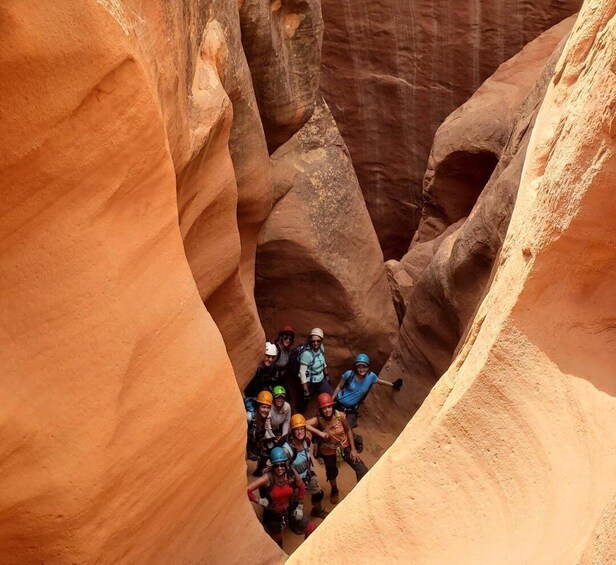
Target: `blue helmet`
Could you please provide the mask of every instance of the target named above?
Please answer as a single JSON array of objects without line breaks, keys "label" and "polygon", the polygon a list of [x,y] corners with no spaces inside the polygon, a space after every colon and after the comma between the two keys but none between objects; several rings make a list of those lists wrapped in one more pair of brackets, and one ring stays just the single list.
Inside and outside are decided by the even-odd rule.
[{"label": "blue helmet", "polygon": [[274,447],[270,453],[270,459],[272,464],[284,462],[287,462],[288,457],[284,449],[280,447]]},{"label": "blue helmet", "polygon": [[356,356],[354,363],[355,365],[360,364],[364,364],[368,366],[370,365],[370,360],[368,355],[364,353],[361,353]]}]

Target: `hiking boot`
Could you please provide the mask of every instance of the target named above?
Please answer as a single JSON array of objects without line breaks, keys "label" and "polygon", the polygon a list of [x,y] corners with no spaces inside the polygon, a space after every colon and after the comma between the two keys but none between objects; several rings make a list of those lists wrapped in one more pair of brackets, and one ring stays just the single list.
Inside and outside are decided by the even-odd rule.
[{"label": "hiking boot", "polygon": [[333,504],[337,504],[339,501],[339,491],[336,487],[334,490],[333,488],[330,494],[330,502]]},{"label": "hiking boot", "polygon": [[330,513],[325,509],[323,508],[318,509],[314,507],[313,507],[311,511],[311,517],[323,519]]},{"label": "hiking boot", "polygon": [[360,435],[356,435],[354,438],[355,448],[358,453],[362,453],[364,449],[363,441],[363,437]]}]

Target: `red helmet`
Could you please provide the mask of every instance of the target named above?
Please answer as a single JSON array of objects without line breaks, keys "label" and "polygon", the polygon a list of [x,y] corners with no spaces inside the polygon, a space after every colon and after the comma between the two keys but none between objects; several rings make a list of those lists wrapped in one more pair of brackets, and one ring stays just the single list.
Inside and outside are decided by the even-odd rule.
[{"label": "red helmet", "polygon": [[293,326],[289,324],[286,324],[282,326],[279,331],[279,334],[287,333],[291,334],[295,334],[295,332]]},{"label": "red helmet", "polygon": [[325,392],[318,394],[317,401],[319,408],[323,408],[327,407],[332,406],[334,405],[334,401],[331,394],[330,394],[326,392]]}]

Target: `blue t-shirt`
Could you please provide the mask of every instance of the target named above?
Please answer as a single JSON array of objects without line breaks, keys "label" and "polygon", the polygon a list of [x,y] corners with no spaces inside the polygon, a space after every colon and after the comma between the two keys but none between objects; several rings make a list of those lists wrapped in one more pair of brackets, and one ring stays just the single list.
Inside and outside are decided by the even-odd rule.
[{"label": "blue t-shirt", "polygon": [[322,345],[317,352],[316,352],[309,348],[303,351],[300,356],[300,364],[307,365],[307,371],[306,375],[309,382],[318,383],[324,379],[324,371],[326,364],[324,354],[324,348]]},{"label": "blue t-shirt", "polygon": [[[358,404],[368,391],[378,380],[378,376],[372,371],[368,372],[364,378],[360,380],[353,370],[348,370],[341,376],[345,383],[342,389],[338,392],[337,399],[339,403],[348,408],[353,408]],[[348,379],[351,379],[349,383]]]}]

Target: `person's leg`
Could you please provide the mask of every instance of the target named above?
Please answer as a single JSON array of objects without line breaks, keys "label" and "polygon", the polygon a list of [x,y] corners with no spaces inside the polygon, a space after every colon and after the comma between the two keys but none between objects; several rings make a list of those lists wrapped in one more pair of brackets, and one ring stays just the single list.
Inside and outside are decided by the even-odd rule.
[{"label": "person's leg", "polygon": [[323,508],[322,501],[324,493],[321,488],[316,475],[313,475],[308,482],[307,489],[311,496],[312,507],[311,514],[312,517],[324,518],[329,513]]},{"label": "person's leg", "polygon": [[281,516],[269,511],[266,509],[264,516],[264,525],[266,530],[272,539],[282,548],[282,525]]},{"label": "person's leg", "polygon": [[311,383],[308,384],[308,389],[310,393],[309,397],[304,396],[304,392],[303,385],[300,384],[301,393],[298,399],[296,406],[296,411],[303,414],[306,408],[307,404],[310,399],[314,394],[315,390],[315,385]]},{"label": "person's leg", "polygon": [[325,464],[326,470],[326,477],[330,484],[331,488],[330,501],[334,504],[338,503],[339,492],[336,479],[338,474],[338,471],[336,459],[336,453],[331,455],[322,455]]},{"label": "person's leg", "polygon": [[352,429],[357,427],[357,423],[358,413],[355,411],[347,411],[346,413],[347,421],[349,425]]},{"label": "person's leg", "polygon": [[343,455],[343,459],[352,467],[356,474],[357,482],[358,482],[363,478],[368,471],[367,467],[362,460],[358,458],[357,461],[352,461],[350,454],[350,448],[345,449]]},{"label": "person's leg", "polygon": [[325,392],[331,394],[329,395],[333,395],[333,390],[329,382],[324,378],[323,380],[315,385],[316,393],[317,394],[319,394]]}]

